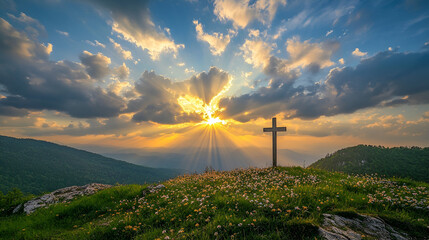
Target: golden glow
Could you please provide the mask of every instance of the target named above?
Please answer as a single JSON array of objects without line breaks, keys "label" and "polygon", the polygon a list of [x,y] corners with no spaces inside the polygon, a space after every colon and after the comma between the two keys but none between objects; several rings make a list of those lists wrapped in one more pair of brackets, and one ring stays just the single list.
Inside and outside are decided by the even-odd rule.
[{"label": "golden glow", "polygon": [[220,124],[225,125],[227,122],[227,120],[223,120],[219,118],[218,114],[224,110],[220,109],[218,104],[221,98],[225,93],[231,86],[231,79],[220,92],[215,96],[211,100],[209,104],[204,103],[204,101],[200,98],[188,95],[182,96],[178,98],[178,103],[186,113],[196,113],[202,115],[203,121],[198,124],[204,124],[212,126],[216,124]]}]

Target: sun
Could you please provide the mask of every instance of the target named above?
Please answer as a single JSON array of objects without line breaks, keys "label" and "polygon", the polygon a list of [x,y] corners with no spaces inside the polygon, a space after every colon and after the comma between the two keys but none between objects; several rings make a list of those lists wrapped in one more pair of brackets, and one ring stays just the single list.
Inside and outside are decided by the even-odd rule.
[{"label": "sun", "polygon": [[224,125],[229,121],[220,119],[219,115],[224,109],[219,108],[219,102],[221,98],[225,93],[231,86],[231,79],[225,87],[215,96],[211,99],[210,103],[206,103],[200,98],[193,96],[188,95],[180,96],[177,100],[178,104],[180,105],[184,112],[189,113],[195,113],[200,114],[203,119],[198,125],[202,124],[207,126]]},{"label": "sun", "polygon": [[209,117],[205,119],[205,120],[201,122],[201,124],[205,124],[211,126],[215,126],[213,125],[220,124],[225,125],[226,123],[226,121],[219,118],[220,117],[215,117],[209,116]]}]

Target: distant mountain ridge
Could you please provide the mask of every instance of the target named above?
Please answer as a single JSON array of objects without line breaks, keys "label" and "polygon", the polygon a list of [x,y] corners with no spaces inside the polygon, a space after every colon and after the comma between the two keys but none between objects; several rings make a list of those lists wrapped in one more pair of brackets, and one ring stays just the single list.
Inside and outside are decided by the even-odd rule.
[{"label": "distant mountain ridge", "polygon": [[362,145],[342,149],[332,154],[329,154],[325,157],[310,165],[309,167],[322,169],[330,171],[339,171],[347,173],[364,174],[371,174],[376,173],[390,177],[394,177],[410,178],[415,180],[429,182],[429,147],[422,148],[418,147],[398,147],[388,148],[380,146]]},{"label": "distant mountain ridge", "polygon": [[174,177],[183,173],[183,171],[175,169],[159,169],[140,166],[129,163],[86,151],[39,140],[29,139],[21,139],[4,136],[0,136],[0,191],[5,192],[9,191],[13,188],[18,188],[27,193],[40,194],[40,193],[74,185],[83,185],[94,182],[109,184],[130,184],[135,183],[140,184],[161,181]]}]

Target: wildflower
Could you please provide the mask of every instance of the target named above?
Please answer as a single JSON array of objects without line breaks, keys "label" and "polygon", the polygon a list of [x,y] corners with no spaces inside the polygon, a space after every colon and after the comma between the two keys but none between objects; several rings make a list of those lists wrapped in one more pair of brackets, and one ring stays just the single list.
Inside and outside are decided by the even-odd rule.
[{"label": "wildflower", "polygon": [[217,228],[220,229],[221,227],[221,225],[218,225]]},{"label": "wildflower", "polygon": [[195,227],[198,227],[200,225],[197,223],[196,222]]},{"label": "wildflower", "polygon": [[215,231],[214,236],[218,236],[218,232],[216,232]]},{"label": "wildflower", "polygon": [[170,238],[171,237],[167,236],[163,239],[167,240],[170,239]]},{"label": "wildflower", "polygon": [[242,225],[242,223],[239,223],[238,226],[241,227]]}]

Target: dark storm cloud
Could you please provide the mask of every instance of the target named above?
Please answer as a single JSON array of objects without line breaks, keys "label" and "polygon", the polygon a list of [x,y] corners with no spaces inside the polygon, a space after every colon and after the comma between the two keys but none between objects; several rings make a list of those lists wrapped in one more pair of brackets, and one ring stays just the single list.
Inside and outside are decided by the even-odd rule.
[{"label": "dark storm cloud", "polygon": [[110,70],[109,69],[109,65],[111,62],[110,58],[107,57],[100,53],[94,54],[91,53],[87,51],[84,51],[79,57],[82,63],[85,67],[87,72],[92,78],[96,79],[100,79],[108,75]]},{"label": "dark storm cloud", "polygon": [[225,117],[231,117],[241,121],[246,121],[260,117],[268,118],[276,114],[283,112],[288,119],[296,117],[306,119],[316,118],[323,115],[330,116],[345,113],[352,113],[360,109],[372,107],[405,104],[422,104],[429,103],[429,51],[406,53],[387,51],[361,61],[356,67],[335,68],[331,70],[323,84],[316,84],[310,87],[294,87],[286,81],[282,84],[278,84],[274,87],[258,89],[255,93],[224,99],[220,102],[221,106],[226,108],[224,113]]},{"label": "dark storm cloud", "polygon": [[32,40],[24,33],[20,32],[15,29],[4,19],[0,18],[0,50],[2,53],[0,56],[0,85],[2,85],[2,94],[4,98],[0,99],[0,106],[4,109],[11,111],[2,114],[9,115],[14,112],[18,114],[17,109],[22,109],[21,114],[28,110],[55,110],[64,112],[74,117],[88,118],[97,117],[108,117],[117,116],[125,106],[125,101],[120,97],[113,93],[93,85],[94,82],[86,72],[84,67],[80,64],[67,61],[59,61],[57,62],[49,61],[49,55],[52,50],[52,44],[44,45]]},{"label": "dark storm cloud", "polygon": [[19,117],[26,116],[28,113],[28,111],[24,109],[14,108],[16,107],[4,106],[0,105],[0,115],[5,116],[15,117]]}]

